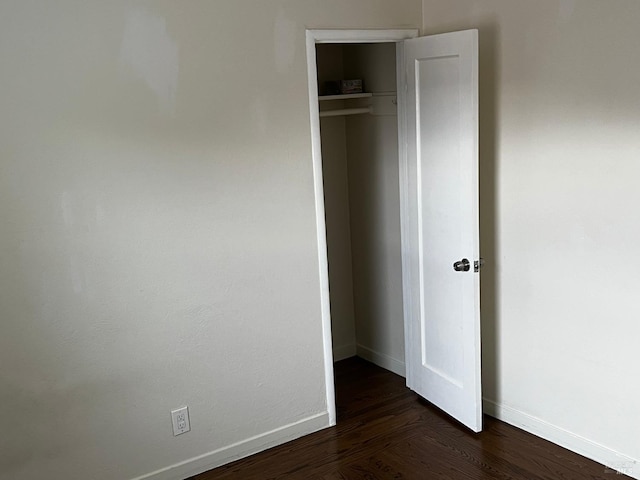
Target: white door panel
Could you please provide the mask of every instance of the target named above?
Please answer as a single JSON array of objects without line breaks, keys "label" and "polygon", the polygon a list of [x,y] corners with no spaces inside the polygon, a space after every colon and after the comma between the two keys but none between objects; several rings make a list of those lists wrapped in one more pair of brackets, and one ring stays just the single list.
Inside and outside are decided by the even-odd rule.
[{"label": "white door panel", "polygon": [[[474,271],[474,261],[479,259],[478,182],[478,60],[477,31],[470,30],[408,40],[404,42],[403,72],[398,77],[406,79],[406,90],[403,101],[407,144],[403,178],[403,267],[407,270],[404,274],[407,383],[409,387],[475,431],[482,429],[482,411],[480,373],[480,343],[479,274]],[[468,271],[454,271],[453,263],[467,258],[471,266]]]}]

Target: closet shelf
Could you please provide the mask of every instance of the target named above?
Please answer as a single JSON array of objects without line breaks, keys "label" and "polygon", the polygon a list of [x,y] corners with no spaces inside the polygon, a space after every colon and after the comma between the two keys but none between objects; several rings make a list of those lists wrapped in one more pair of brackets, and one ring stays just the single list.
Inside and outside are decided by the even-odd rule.
[{"label": "closet shelf", "polygon": [[349,99],[366,98],[374,96],[372,93],[356,93],[354,94],[349,94],[327,95],[319,96],[318,99],[320,101],[343,100]]},{"label": "closet shelf", "polygon": [[318,97],[318,101],[329,100],[339,101],[343,100],[347,101],[341,108],[320,110],[320,118],[327,117],[363,114],[370,114],[378,116],[383,115],[397,115],[397,93],[394,91],[386,91],[384,92],[365,93],[334,95],[330,95]]},{"label": "closet shelf", "polygon": [[352,115],[370,113],[372,111],[371,107],[365,107],[361,108],[355,108],[334,110],[320,111],[320,117],[342,116],[347,115]]}]

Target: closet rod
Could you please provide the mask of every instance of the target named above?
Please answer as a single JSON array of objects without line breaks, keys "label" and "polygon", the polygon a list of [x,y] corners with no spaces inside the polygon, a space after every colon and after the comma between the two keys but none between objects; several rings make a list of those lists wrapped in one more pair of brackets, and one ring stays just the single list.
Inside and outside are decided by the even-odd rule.
[{"label": "closet rod", "polygon": [[320,117],[326,117],[346,115],[351,115],[369,113],[372,111],[371,107],[366,107],[362,108],[355,108],[334,110],[320,111]]}]

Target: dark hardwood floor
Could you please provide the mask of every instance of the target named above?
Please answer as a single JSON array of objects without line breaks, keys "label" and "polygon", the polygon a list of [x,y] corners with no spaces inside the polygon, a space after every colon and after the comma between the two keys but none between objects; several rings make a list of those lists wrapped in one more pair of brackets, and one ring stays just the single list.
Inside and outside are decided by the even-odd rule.
[{"label": "dark hardwood floor", "polygon": [[289,479],[328,480],[377,480],[474,479],[554,480],[619,479],[628,478],[583,457],[490,417],[485,417],[484,431],[480,434],[472,433],[406,388],[402,378],[356,357],[336,363],[335,370],[338,421],[336,426],[302,438],[196,476],[193,480],[239,479],[246,480]]}]

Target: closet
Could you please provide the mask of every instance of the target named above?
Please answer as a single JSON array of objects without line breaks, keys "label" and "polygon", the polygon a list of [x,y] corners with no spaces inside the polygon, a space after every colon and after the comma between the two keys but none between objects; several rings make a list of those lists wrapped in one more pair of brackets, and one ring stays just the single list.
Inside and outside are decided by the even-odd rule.
[{"label": "closet", "polygon": [[[321,146],[329,275],[331,321],[334,361],[357,355],[403,376],[405,372],[403,315],[398,164],[398,135],[396,89],[396,47],[394,43],[371,43],[367,44],[316,44],[316,54],[320,117]],[[335,91],[336,81],[362,79],[364,93],[343,96]]]}]

